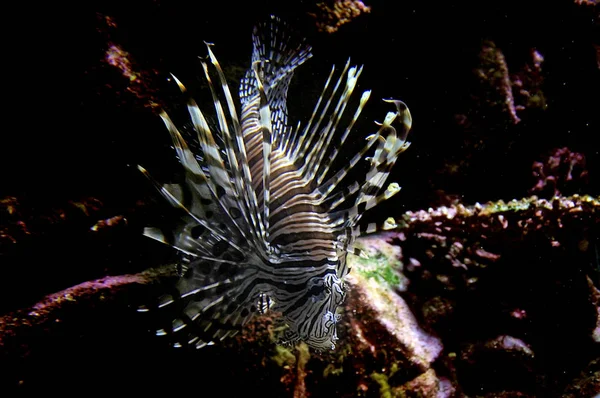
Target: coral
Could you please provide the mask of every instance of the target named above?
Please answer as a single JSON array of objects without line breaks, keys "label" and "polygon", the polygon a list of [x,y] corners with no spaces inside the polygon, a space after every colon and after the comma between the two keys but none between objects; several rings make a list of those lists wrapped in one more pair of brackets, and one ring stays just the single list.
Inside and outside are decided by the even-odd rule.
[{"label": "coral", "polygon": [[307,396],[305,379],[307,374],[306,368],[308,360],[310,359],[310,354],[308,346],[304,343],[299,343],[296,348],[297,354],[297,369],[296,384],[294,389],[293,398],[300,398]]},{"label": "coral", "polygon": [[534,162],[532,168],[534,178],[537,180],[535,185],[529,192],[548,198],[561,195],[566,195],[580,192],[587,186],[588,180],[588,172],[586,168],[585,156],[580,153],[574,152],[565,147],[554,149],[543,162]]},{"label": "coral", "polygon": [[539,125],[554,116],[546,112],[547,104],[546,92],[550,85],[546,78],[547,73],[544,69],[544,56],[540,48],[528,46],[522,47],[510,46],[504,43],[498,44],[490,40],[483,40],[480,44],[478,57],[467,81],[469,89],[465,92],[463,101],[458,102],[453,112],[455,126],[447,136],[438,136],[443,143],[430,148],[436,153],[432,157],[437,159],[435,172],[430,176],[431,194],[435,199],[428,202],[430,206],[448,205],[459,201],[492,200],[509,196],[523,195],[530,186],[526,169],[532,164],[531,155],[540,152],[540,144],[549,145],[548,135],[545,126]]},{"label": "coral", "polygon": [[542,65],[544,58],[540,52],[536,49],[530,49],[530,62],[526,64],[519,70],[515,73],[511,75],[512,91],[514,92],[515,102],[520,105],[516,105],[516,110],[535,109],[540,109],[545,110],[547,106],[546,100],[542,88],[544,81],[542,71]]},{"label": "coral", "polygon": [[600,390],[600,358],[596,358],[589,363],[565,390],[562,396],[564,398],[593,397],[597,398]]},{"label": "coral", "polygon": [[480,57],[482,63],[481,67],[477,70],[477,76],[483,81],[498,89],[503,100],[502,102],[504,107],[508,112],[513,123],[516,124],[520,122],[517,112],[513,95],[512,85],[507,64],[504,56],[501,50],[495,46],[494,42],[488,42],[483,45]]},{"label": "coral", "polygon": [[600,343],[600,291],[594,284],[591,278],[587,275],[587,280],[590,293],[590,302],[595,306],[597,311],[596,324],[594,329],[592,333],[592,338],[596,343]]},{"label": "coral", "polygon": [[[368,319],[376,319],[383,332],[389,335],[388,339],[392,339],[394,345],[398,347],[410,362],[423,369],[427,369],[439,354],[442,348],[439,340],[423,331],[419,326],[405,302],[395,291],[394,287],[375,279],[363,278],[364,273],[359,270],[361,266],[353,263],[353,268],[358,270],[349,276],[348,281],[352,290],[353,300],[364,303],[368,303],[367,307],[371,313]],[[374,246],[385,246],[385,243],[380,241],[375,245],[373,240],[369,242],[362,242],[363,246],[370,246],[370,251],[374,250]],[[369,329],[373,328],[372,324]]]},{"label": "coral", "polygon": [[392,396],[397,397],[447,397],[454,393],[454,389],[447,380],[438,378],[435,371],[432,369],[429,370],[403,385],[392,390]]},{"label": "coral", "polygon": [[369,13],[371,9],[370,7],[364,5],[362,1],[358,0],[328,0],[315,4],[319,11],[310,15],[315,18],[317,27],[319,31],[330,33],[334,33],[343,25],[349,22],[364,13]]},{"label": "coral", "polygon": [[[399,223],[404,226],[394,239],[402,248],[403,273],[410,281],[408,288],[402,295],[424,329],[438,336],[446,349],[438,360],[448,374],[455,375],[451,379],[454,386],[469,395],[476,393],[534,396],[536,391],[543,391],[545,395],[558,395],[578,372],[583,361],[593,358],[598,349],[595,337],[599,309],[596,292],[595,248],[600,234],[600,199],[575,195],[547,200],[534,197],[506,202],[501,201],[471,206],[458,205],[406,213]],[[538,375],[540,366],[544,366],[544,375]]]},{"label": "coral", "polygon": [[45,203],[36,203],[37,199],[27,199],[8,196],[0,200],[0,214],[2,218],[0,225],[0,253],[6,253],[10,248],[26,239],[31,239],[47,233],[52,229],[60,226],[78,224],[86,221],[91,216],[97,214],[104,205],[99,199],[92,197],[84,197],[59,204]]},{"label": "coral", "polygon": [[[106,38],[105,50],[103,56],[103,62],[121,75],[122,79],[110,79],[114,82],[110,87],[112,96],[119,97],[121,101],[132,100],[137,106],[156,110],[165,105],[161,100],[157,90],[160,73],[156,69],[150,68],[146,68],[135,61],[132,56],[115,38],[119,36],[116,21],[114,17],[101,14],[97,14],[98,26],[98,31]],[[126,93],[130,95],[123,95]]]},{"label": "coral", "polygon": [[134,64],[129,53],[123,49],[120,45],[113,43],[107,43],[108,47],[105,54],[105,62],[109,65],[116,68],[128,81],[126,90],[132,94],[146,107],[154,109],[161,107],[159,101],[156,96],[156,90],[151,89],[150,81],[155,78],[159,72],[143,70]]},{"label": "coral", "polygon": [[276,346],[276,355],[272,356],[272,360],[276,362],[278,366],[291,366],[296,362],[296,358],[290,349],[286,347],[282,346]]},{"label": "coral", "polygon": [[[597,350],[600,313],[596,275],[592,268],[596,260],[600,199],[577,195],[546,200],[534,197],[506,202],[501,201],[466,206],[462,204],[406,213],[396,221],[401,229],[359,241],[370,260],[351,256],[348,299],[339,326],[340,341],[335,351],[309,352],[305,346],[287,347],[277,345],[280,326],[268,314],[250,323],[235,339],[197,351],[181,352],[168,360],[193,361],[199,365],[192,370],[176,368],[181,381],[207,375],[203,383],[224,383],[224,395],[245,384],[229,385],[222,380],[237,379],[272,389],[274,396],[336,396],[443,397],[469,395],[532,397],[540,388],[547,395],[577,396],[577,391],[592,391],[598,380],[593,359]],[[162,344],[148,336],[133,344],[149,326],[139,318],[132,318],[128,303],[143,301],[159,281],[174,276],[175,267],[165,266],[146,273],[108,277],[76,285],[2,317],[0,333],[4,360],[22,359],[9,375],[27,386],[37,383],[41,375],[26,365],[33,360],[47,364],[57,360],[53,350],[46,353],[44,347],[55,347],[70,362],[81,344],[104,344],[104,351],[87,360],[110,362],[110,354],[124,349],[124,345],[139,344],[139,350],[155,356]],[[219,374],[214,362],[229,364]],[[123,340],[122,333],[128,329],[132,340]],[[545,374],[538,375],[542,360]],[[151,371],[143,365],[140,372]],[[154,371],[163,374],[164,367]]]},{"label": "coral", "polygon": [[475,73],[479,80],[482,89],[478,99],[493,109],[497,108],[507,113],[512,124],[516,124],[520,122],[519,112],[528,109],[536,108],[541,109],[546,109],[546,101],[542,89],[543,78],[541,68],[544,58],[538,50],[530,49],[531,62],[525,65],[517,72],[511,74],[505,57],[501,49],[492,41],[484,41],[479,57],[480,65],[475,69]]}]

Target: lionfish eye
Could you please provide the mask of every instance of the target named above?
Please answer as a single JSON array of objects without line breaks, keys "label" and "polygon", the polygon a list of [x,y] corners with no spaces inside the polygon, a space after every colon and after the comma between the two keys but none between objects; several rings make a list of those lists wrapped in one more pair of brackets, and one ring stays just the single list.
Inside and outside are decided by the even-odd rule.
[{"label": "lionfish eye", "polygon": [[[389,100],[395,109],[385,117],[377,132],[370,134],[362,149],[339,170],[334,169],[335,160],[347,139],[356,140],[353,129],[371,95],[371,91],[364,91],[357,102],[353,94],[363,69],[347,62],[338,72],[333,67],[311,115],[305,115],[305,123],[288,122],[288,86],[296,69],[312,56],[310,46],[277,17],[273,17],[253,30],[253,52],[235,98],[212,49],[207,43],[208,56],[200,61],[214,103],[211,109],[201,110],[182,83],[173,75],[188,109],[190,129],[179,129],[164,109],[160,113],[186,177],[180,184],[162,184],[152,179],[144,167],[138,166],[162,195],[181,215],[169,234],[158,228],[146,228],[143,234],[176,248],[191,271],[176,284],[180,296],[162,302],[160,308],[174,318],[173,329],[167,333],[179,345],[192,345],[200,348],[235,334],[255,315],[272,307],[284,315],[289,342],[303,340],[316,349],[330,349],[337,339],[336,324],[339,319],[337,309],[344,301],[346,289],[342,279],[349,271],[346,261],[348,253],[364,255],[353,243],[358,235],[378,229],[373,223],[361,228],[359,223],[365,212],[397,193],[400,187],[393,184],[387,189],[383,188],[397,157],[409,144],[405,140],[412,121],[408,108],[401,101]],[[354,167],[364,158],[369,158],[363,180],[348,181]],[[187,145],[191,134],[195,144]]]}]

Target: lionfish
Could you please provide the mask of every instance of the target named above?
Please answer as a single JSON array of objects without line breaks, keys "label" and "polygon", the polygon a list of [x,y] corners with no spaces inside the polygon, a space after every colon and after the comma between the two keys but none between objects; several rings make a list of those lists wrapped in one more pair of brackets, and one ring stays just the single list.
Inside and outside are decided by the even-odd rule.
[{"label": "lionfish", "polygon": [[[254,315],[268,311],[282,315],[278,320],[286,325],[283,341],[290,343],[301,341],[318,350],[333,348],[337,339],[336,324],[341,319],[337,309],[344,301],[347,289],[343,281],[349,270],[346,260],[348,253],[363,254],[354,246],[355,238],[363,232],[394,227],[394,220],[390,218],[381,225],[359,223],[363,213],[400,191],[396,182],[382,188],[397,158],[411,144],[405,140],[412,124],[410,111],[402,101],[386,100],[395,107],[366,139],[365,146],[338,171],[329,170],[369,99],[370,91],[364,92],[353,114],[344,126],[341,122],[363,68],[347,63],[338,78],[333,67],[310,118],[304,127],[288,124],[287,99],[288,87],[295,70],[313,55],[304,38],[294,36],[286,23],[272,16],[268,21],[254,28],[252,62],[241,80],[239,90],[239,112],[222,70],[209,44],[207,57],[200,62],[212,95],[216,120],[212,125],[180,81],[172,76],[187,100],[187,107],[197,142],[194,151],[164,109],[160,115],[171,137],[179,161],[185,172],[185,183],[160,185],[143,167],[137,166],[153,183],[162,195],[181,215],[173,229],[145,228],[146,236],[168,244],[181,253],[180,276],[174,293],[162,296],[157,303],[158,310],[169,312],[167,324],[156,334],[172,336],[174,346],[193,346],[200,348],[236,334]],[[368,158],[365,178],[339,188],[340,183],[373,146],[375,152]]]}]

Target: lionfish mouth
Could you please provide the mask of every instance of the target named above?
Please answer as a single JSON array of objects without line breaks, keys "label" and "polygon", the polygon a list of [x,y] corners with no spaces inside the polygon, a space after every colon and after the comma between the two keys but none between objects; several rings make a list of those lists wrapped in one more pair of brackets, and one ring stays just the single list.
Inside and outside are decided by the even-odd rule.
[{"label": "lionfish mouth", "polygon": [[[287,101],[288,87],[295,69],[311,57],[311,47],[291,32],[286,23],[272,16],[269,21],[254,28],[252,61],[239,86],[239,113],[221,67],[208,44],[208,58],[202,62],[202,68],[211,91],[217,122],[214,128],[178,79],[174,79],[184,95],[197,142],[193,151],[165,111],[159,113],[172,139],[179,160],[185,172],[185,180],[177,184],[159,184],[143,167],[138,166],[168,202],[181,213],[173,229],[145,228],[144,235],[169,245],[181,253],[182,274],[174,294],[162,296],[157,305],[167,320],[157,334],[171,336],[174,345],[202,347],[235,334],[256,314],[272,310],[287,325],[286,338],[291,342],[300,340],[319,350],[333,348],[337,339],[336,326],[340,319],[338,312],[347,292],[342,281],[348,272],[347,253],[362,255],[353,242],[362,233],[395,226],[389,220],[381,226],[360,223],[363,213],[399,191],[398,183],[384,185],[397,158],[409,145],[406,138],[411,126],[411,115],[405,103],[395,100],[386,100],[395,107],[378,126],[377,131],[367,137],[364,147],[338,171],[330,169],[369,98],[371,91],[364,91],[352,115],[347,108],[363,68],[346,64],[339,75],[333,67],[309,121],[302,127],[288,124]],[[341,184],[352,169],[372,149],[364,180]]]}]

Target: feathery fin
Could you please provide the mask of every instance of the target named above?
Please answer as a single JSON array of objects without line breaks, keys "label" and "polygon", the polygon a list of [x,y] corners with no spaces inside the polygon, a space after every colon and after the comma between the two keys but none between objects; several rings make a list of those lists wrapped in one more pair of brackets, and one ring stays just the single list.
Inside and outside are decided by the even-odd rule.
[{"label": "feathery fin", "polygon": [[[312,56],[310,47],[277,17],[257,26],[252,35],[253,49],[250,65],[239,84],[239,111],[211,44],[207,43],[207,57],[201,61],[201,67],[211,93],[216,127],[208,123],[207,118],[179,80],[172,76],[187,101],[187,110],[198,142],[193,151],[165,110],[159,113],[170,135],[178,158],[185,172],[184,181],[161,185],[142,167],[138,167],[179,215],[169,228],[147,227],[144,235],[173,247],[181,256],[181,277],[174,288],[150,306],[139,308],[140,312],[154,312],[158,316],[157,335],[162,335],[176,347],[204,347],[234,335],[254,316],[272,310],[281,314],[287,342],[305,341],[309,346],[320,350],[333,348],[338,338],[336,328],[341,316],[336,312],[346,297],[345,276],[350,270],[346,262],[347,254],[367,256],[353,244],[360,234],[395,228],[397,224],[392,217],[380,223],[360,223],[363,213],[401,191],[397,182],[384,186],[397,157],[411,144],[406,140],[412,125],[412,117],[403,101],[385,100],[396,107],[367,139],[363,148],[340,170],[331,170],[335,160],[358,120],[371,94],[364,90],[357,105],[352,98],[363,68],[347,62],[338,76],[333,66],[308,122],[293,129],[288,122],[287,99],[289,85],[296,68]],[[363,158],[368,161],[365,178],[341,184]]]}]

